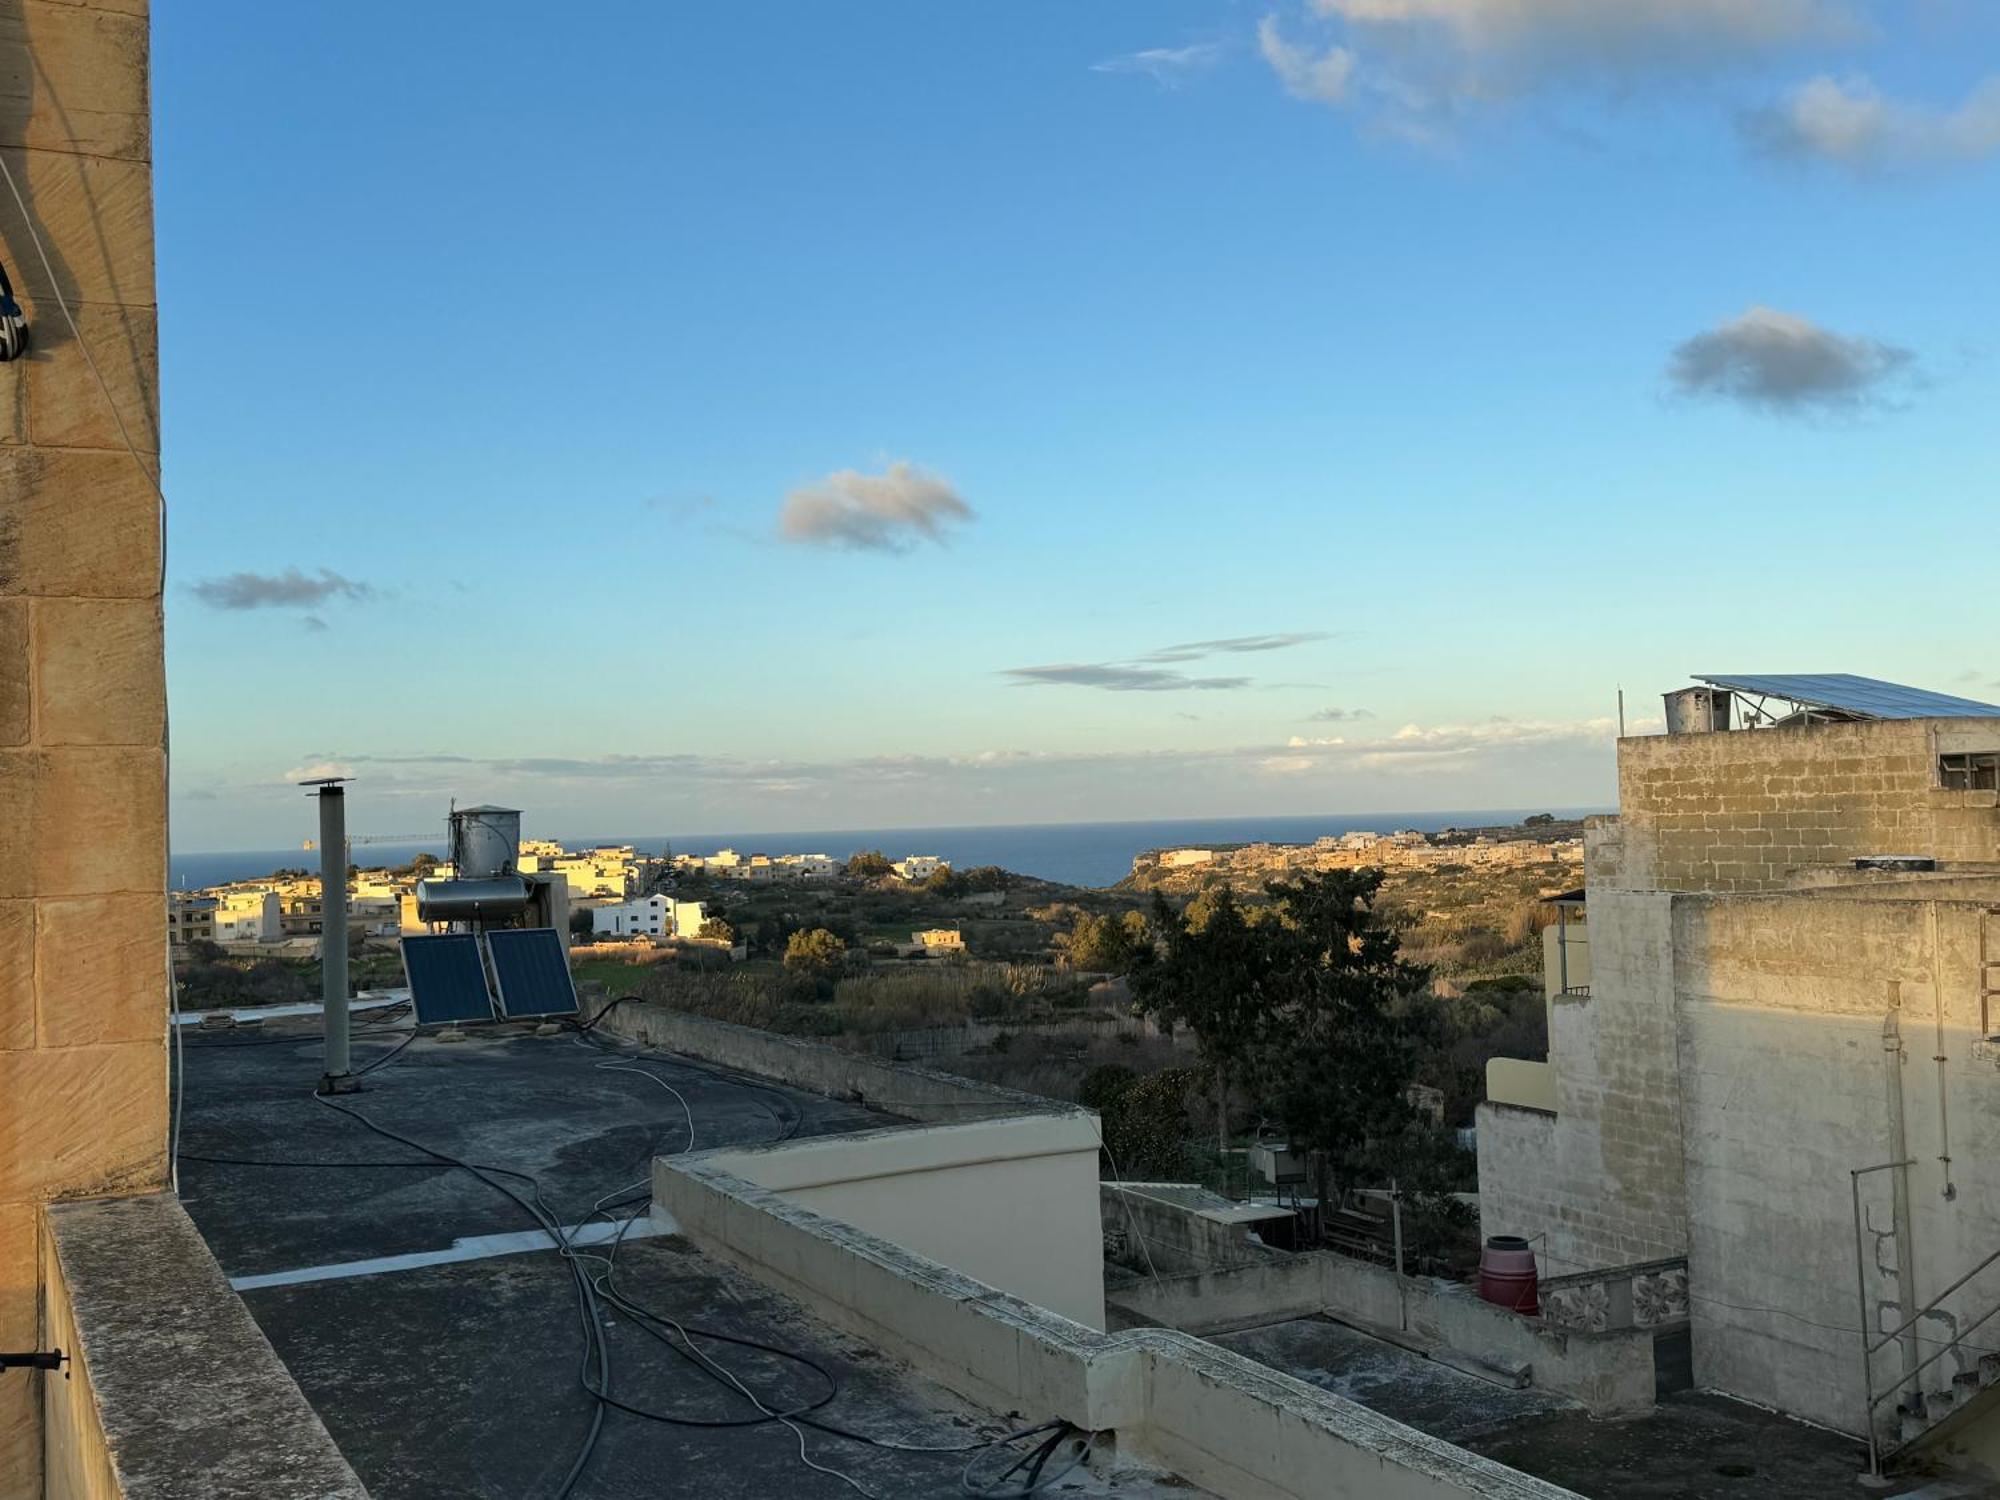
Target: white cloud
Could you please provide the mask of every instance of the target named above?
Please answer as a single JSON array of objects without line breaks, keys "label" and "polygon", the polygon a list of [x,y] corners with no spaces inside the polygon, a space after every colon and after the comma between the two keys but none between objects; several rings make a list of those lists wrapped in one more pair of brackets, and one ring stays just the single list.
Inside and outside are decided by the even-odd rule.
[{"label": "white cloud", "polygon": [[1111,57],[1091,65],[1093,71],[1114,74],[1134,74],[1149,77],[1163,89],[1177,90],[1189,76],[1212,67],[1221,59],[1224,49],[1220,43],[1208,42],[1173,48],[1151,48]]},{"label": "white cloud", "polygon": [[1885,403],[1897,381],[1913,373],[1914,356],[1909,350],[1870,338],[1838,334],[1800,317],[1763,306],[1752,306],[1740,316],[1682,342],[1672,350],[1668,371],[1669,383],[1682,394],[1735,400],[1753,408],[1782,413],[1855,411]]},{"label": "white cloud", "polygon": [[1774,156],[1829,162],[1862,173],[1976,162],[2000,152],[2000,74],[1980,82],[1956,108],[1944,110],[1890,100],[1866,77],[1857,75],[1839,79],[1820,74],[1796,88],[1779,107],[1748,115],[1744,127],[1751,142]]},{"label": "white cloud", "polygon": [[1314,771],[1441,769],[1515,757],[1535,758],[1558,748],[1608,747],[1617,731],[1613,718],[1561,721],[1492,719],[1465,724],[1428,726],[1407,724],[1388,735],[1369,738],[1291,736],[1283,744],[1257,743],[1207,748],[1063,752],[997,748],[953,754],[886,755],[834,761],[776,760],[667,752],[579,756],[478,756],[440,752],[314,756],[305,767],[286,773],[289,781],[316,775],[363,775],[372,783],[397,777],[436,786],[440,792],[477,783],[625,783],[642,788],[664,785],[792,791],[953,781],[964,777],[1018,777],[1077,770],[1095,778],[1154,768],[1260,769],[1291,775]]},{"label": "white cloud", "polygon": [[952,527],[973,521],[975,512],[947,479],[904,460],[897,460],[878,476],[843,469],[788,494],[778,521],[779,534],[786,542],[860,550],[903,552],[920,540],[944,544]]},{"label": "white cloud", "polygon": [[1346,104],[1355,61],[1353,54],[1340,46],[1330,46],[1322,50],[1288,41],[1280,32],[1274,15],[1262,18],[1258,28],[1259,51],[1290,95],[1298,99],[1332,105]]},{"label": "white cloud", "polygon": [[280,779],[287,784],[334,778],[351,778],[354,774],[352,764],[343,760],[322,759],[310,761],[286,771]]},{"label": "white cloud", "polygon": [[1378,32],[1429,33],[1429,41],[1446,43],[1468,56],[1506,61],[1530,73],[1579,66],[1640,70],[1711,63],[1765,53],[1797,43],[1851,35],[1857,26],[1846,8],[1814,0],[1311,0],[1314,12]]},{"label": "white cloud", "polygon": [[1273,13],[1258,24],[1259,48],[1290,94],[1331,104],[1358,104],[1370,127],[1423,142],[1445,139],[1473,112],[1541,88],[1575,84],[1625,93],[1656,81],[1677,80],[1755,64],[1811,44],[1851,42],[1868,32],[1842,0],[1307,0],[1318,35],[1285,35]]}]

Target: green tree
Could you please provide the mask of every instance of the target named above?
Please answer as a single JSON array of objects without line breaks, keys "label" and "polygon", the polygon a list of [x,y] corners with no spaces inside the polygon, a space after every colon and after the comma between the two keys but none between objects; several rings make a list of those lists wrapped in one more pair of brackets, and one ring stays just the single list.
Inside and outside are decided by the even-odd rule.
[{"label": "green tree", "polygon": [[858,851],[849,857],[845,867],[846,873],[851,878],[864,880],[879,878],[893,873],[893,864],[881,850]]},{"label": "green tree", "polygon": [[1151,943],[1145,916],[1137,912],[1097,915],[1080,911],[1066,941],[1070,965],[1077,970],[1118,974],[1128,973]]},{"label": "green tree", "polygon": [[834,933],[824,928],[794,931],[788,939],[782,963],[788,971],[822,976],[832,973],[845,962],[846,944]]},{"label": "green tree", "polygon": [[1218,1149],[1227,1148],[1229,1091],[1250,1076],[1278,1008],[1284,1003],[1287,975],[1298,959],[1278,926],[1246,911],[1227,886],[1219,886],[1178,912],[1156,894],[1152,926],[1162,935],[1159,948],[1133,969],[1132,982],[1136,1007],[1167,1026],[1189,1030],[1213,1076],[1216,1096]]},{"label": "green tree", "polygon": [[720,916],[707,916],[701,924],[697,936],[703,939],[715,940],[734,944],[736,933],[731,924]]},{"label": "green tree", "polygon": [[1324,1202],[1329,1171],[1380,1170],[1382,1154],[1414,1127],[1408,1094],[1424,1052],[1437,1046],[1436,1015],[1426,1001],[1430,971],[1402,959],[1396,933],[1375,919],[1374,904],[1385,876],[1380,870],[1336,871],[1266,886],[1281,920],[1261,930],[1274,956],[1264,989],[1275,1025],[1265,1025],[1257,1043],[1267,1096],[1284,1122],[1294,1146],[1317,1154]]},{"label": "green tree", "polygon": [[932,873],[923,884],[923,889],[929,894],[950,898],[964,896],[970,888],[965,877],[947,868],[940,868]]},{"label": "green tree", "polygon": [[594,934],[594,919],[593,910],[586,908],[580,908],[570,913],[568,926],[572,937],[588,939]]},{"label": "green tree", "polygon": [[974,892],[1003,892],[1011,888],[1014,882],[1013,874],[995,864],[970,868],[961,875],[967,889]]}]

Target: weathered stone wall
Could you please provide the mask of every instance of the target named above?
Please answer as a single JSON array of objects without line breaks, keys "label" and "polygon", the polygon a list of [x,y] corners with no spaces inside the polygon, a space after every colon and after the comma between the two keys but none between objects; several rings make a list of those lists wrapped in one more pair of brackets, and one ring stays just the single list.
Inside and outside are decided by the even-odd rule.
[{"label": "weathered stone wall", "polygon": [[1590,919],[1594,973],[1591,995],[1557,998],[1552,1005],[1550,1051],[1557,1084],[1554,1116],[1489,1104],[1478,1111],[1482,1233],[1516,1234],[1533,1239],[1545,1273],[1560,1274],[1676,1256],[1687,1250],[1670,927],[1671,897],[1665,893],[1592,890]]},{"label": "weathered stone wall", "polygon": [[[1696,1380],[1850,1431],[1861,1431],[1851,1171],[1898,1159],[1888,1108],[1893,1076],[1902,1093],[1916,1282],[1913,1303],[1898,1286],[1888,1172],[1863,1178],[1864,1254],[1871,1332],[1891,1328],[2000,1246],[2000,1063],[1979,1025],[1979,946],[1985,903],[1874,901],[1816,895],[1737,899],[1677,897],[1674,921],[1690,1232],[1689,1267]],[[1996,1266],[1920,1327],[1927,1355],[1951,1329],[2000,1304],[2000,1268]],[[1884,1024],[1893,1011],[1901,1055],[1884,1049]],[[1949,1359],[1923,1386],[1939,1389],[1958,1366]],[[1897,1358],[1887,1351],[1877,1359],[1878,1377],[1893,1379]],[[1945,1126],[1953,1194],[1946,1197]],[[1938,1046],[1938,997],[1943,999],[1943,1045]],[[1991,1347],[1990,1323],[1972,1341]]]},{"label": "weathered stone wall", "polygon": [[1591,896],[1605,880],[1640,889],[1749,891],[1785,888],[1796,870],[1871,854],[1916,853],[1954,861],[2000,860],[2000,795],[1937,788],[1937,754],[1972,749],[2000,750],[2000,718],[1951,721],[1892,721],[1721,733],[1632,737],[1618,745],[1621,856],[1615,868],[1590,850]]},{"label": "weathered stone wall", "polygon": [[[26,203],[26,218],[0,184],[0,250],[32,328],[33,356],[0,366],[0,1144],[0,1347],[27,1348],[41,1339],[36,1217],[46,1200],[157,1186],[165,1179],[165,774],[159,523],[155,491],[120,439],[115,418],[59,308],[28,229],[35,230],[135,444],[153,465],[158,448],[146,0],[0,0],[0,151]],[[15,1374],[0,1382],[0,1497],[41,1495],[40,1379]]]}]

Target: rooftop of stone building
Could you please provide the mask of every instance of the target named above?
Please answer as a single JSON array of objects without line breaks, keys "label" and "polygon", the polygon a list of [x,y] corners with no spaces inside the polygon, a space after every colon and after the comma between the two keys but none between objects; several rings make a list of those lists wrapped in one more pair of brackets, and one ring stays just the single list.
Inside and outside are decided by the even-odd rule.
[{"label": "rooftop of stone building", "polygon": [[[495,1026],[453,1042],[411,1033],[407,1020],[358,1022],[355,1051],[365,1090],[329,1101],[314,1096],[322,1045],[313,1017],[185,1036],[186,1101],[180,1148],[181,1201],[227,1276],[369,1493],[381,1500],[449,1495],[652,1497],[666,1484],[707,1495],[926,1496],[957,1492],[969,1462],[994,1475],[1046,1436],[988,1446],[1043,1419],[982,1408],[700,1249],[648,1212],[652,1160],[678,1153],[900,1127],[899,1117],[721,1068],[588,1036]],[[605,1380],[585,1348],[575,1267],[601,1282],[597,1311],[614,1400],[572,1492],[563,1486],[601,1413],[581,1379]],[[1200,1493],[1184,1482],[1131,1465],[1077,1467],[1052,1493]],[[572,1240],[559,1250],[526,1205],[536,1203]],[[1074,1455],[1068,1447],[1051,1455],[1049,1474]]]},{"label": "rooftop of stone building", "polygon": [[1644,1416],[1596,1421],[1576,1402],[1537,1388],[1509,1388],[1328,1318],[1299,1318],[1213,1337],[1222,1346],[1503,1464],[1596,1500],[1824,1500],[1846,1494],[2000,1500],[2000,1485],[1982,1486],[1958,1476],[1905,1475],[1864,1490],[1858,1479],[1866,1467],[1866,1450],[1854,1439],[1724,1395],[1689,1390],[1663,1396]]}]

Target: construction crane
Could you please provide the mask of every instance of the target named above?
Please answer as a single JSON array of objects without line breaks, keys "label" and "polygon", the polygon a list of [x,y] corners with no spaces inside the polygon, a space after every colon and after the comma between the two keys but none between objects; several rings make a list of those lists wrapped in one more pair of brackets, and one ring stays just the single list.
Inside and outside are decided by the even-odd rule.
[{"label": "construction crane", "polygon": [[[411,834],[348,836],[345,841],[347,848],[351,850],[356,845],[387,843],[428,843],[445,841],[436,831]],[[317,841],[309,838],[303,841],[302,847],[305,852],[314,852],[318,847]]]}]

